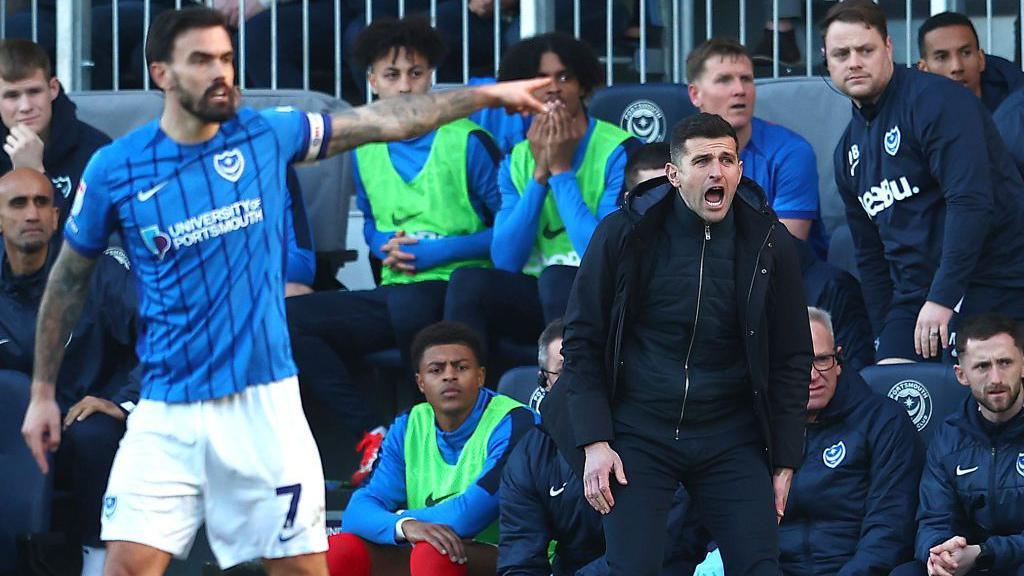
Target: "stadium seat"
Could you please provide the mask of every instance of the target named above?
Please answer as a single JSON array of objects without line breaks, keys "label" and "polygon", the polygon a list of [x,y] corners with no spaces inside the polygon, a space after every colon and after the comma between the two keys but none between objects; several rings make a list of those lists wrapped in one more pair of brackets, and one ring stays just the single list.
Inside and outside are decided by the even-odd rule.
[{"label": "stadium seat", "polygon": [[670,83],[648,83],[646,84],[619,84],[598,90],[594,94],[588,106],[588,112],[595,117],[614,124],[631,133],[645,143],[664,141],[669,140],[672,127],[682,119],[698,112],[690,102],[685,85]]},{"label": "stadium seat", "polygon": [[906,410],[925,443],[927,444],[946,418],[957,410],[969,393],[968,389],[957,381],[952,366],[946,363],[912,363],[868,366],[862,370],[861,374],[875,392],[899,402]]},{"label": "stadium seat", "polygon": [[851,104],[849,99],[837,91],[828,80],[813,76],[793,78],[763,79],[757,81],[757,97],[755,112],[757,117],[781,125],[798,133],[810,142],[817,158],[821,212],[827,230],[832,231],[845,222],[845,212],[834,181],[833,156],[834,150],[851,117]]},{"label": "stadium seat", "polygon": [[0,470],[3,470],[6,496],[0,499],[0,574],[14,574],[17,562],[16,539],[19,535],[45,531],[49,526],[51,485],[49,477],[41,474],[20,433],[21,425],[29,402],[30,382],[28,376],[22,373],[8,370],[0,370],[0,452]]},{"label": "stadium seat", "polygon": [[828,258],[828,263],[849,273],[859,280],[859,270],[857,265],[853,242],[849,227],[845,223],[832,231],[829,245]]},{"label": "stadium seat", "polygon": [[[296,172],[300,180],[307,211],[312,228],[319,262],[325,262],[334,267],[334,272],[345,262],[354,258],[346,250],[346,238],[350,198],[354,191],[348,154],[341,154],[322,161],[296,166]],[[68,94],[78,107],[79,118],[95,126],[114,139],[160,116],[164,99],[158,91],[91,91]],[[304,111],[323,112],[348,108],[345,102],[320,93],[297,90],[245,90],[242,104],[259,109],[277,106],[291,106]]]},{"label": "stadium seat", "polygon": [[497,392],[510,397],[524,404],[529,404],[530,397],[536,389],[538,384],[538,366],[521,366],[511,369],[504,373],[499,381],[497,388]]}]

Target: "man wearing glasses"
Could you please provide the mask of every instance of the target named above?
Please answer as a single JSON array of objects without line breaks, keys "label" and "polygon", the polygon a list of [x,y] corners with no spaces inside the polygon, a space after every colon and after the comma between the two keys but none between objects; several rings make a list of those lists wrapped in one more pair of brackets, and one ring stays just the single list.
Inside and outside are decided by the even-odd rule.
[{"label": "man wearing glasses", "polygon": [[785,513],[779,526],[780,566],[783,573],[803,573],[806,566],[815,566],[814,574],[886,573],[912,557],[918,485],[924,460],[924,446],[903,409],[896,403],[873,393],[855,370],[843,370],[842,346],[836,346],[830,316],[820,308],[808,308],[814,355],[810,376],[805,457],[793,480]]}]

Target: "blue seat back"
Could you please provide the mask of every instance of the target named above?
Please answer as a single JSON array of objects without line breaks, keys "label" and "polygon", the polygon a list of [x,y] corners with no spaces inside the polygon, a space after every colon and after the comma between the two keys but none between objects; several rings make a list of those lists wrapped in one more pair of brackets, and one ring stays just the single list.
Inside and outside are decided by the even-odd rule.
[{"label": "blue seat back", "polygon": [[528,406],[531,396],[538,386],[538,366],[522,366],[509,370],[504,373],[499,381],[497,388],[497,392],[510,397]]},{"label": "blue seat back", "polygon": [[959,407],[969,393],[968,388],[958,383],[951,365],[939,363],[908,363],[865,367],[860,373],[875,392],[892,399],[903,406],[926,444],[941,426],[943,421]]},{"label": "blue seat back", "polygon": [[670,139],[672,127],[682,119],[698,112],[689,99],[686,85],[670,83],[648,83],[646,84],[619,84],[596,91],[588,106],[589,113],[595,117],[614,124],[631,133],[644,143],[666,141]]}]

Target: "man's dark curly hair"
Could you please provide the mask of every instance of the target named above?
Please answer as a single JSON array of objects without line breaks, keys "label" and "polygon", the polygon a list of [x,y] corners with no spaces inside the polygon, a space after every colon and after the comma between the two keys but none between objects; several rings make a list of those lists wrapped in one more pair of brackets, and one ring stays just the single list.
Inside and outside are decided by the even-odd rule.
[{"label": "man's dark curly hair", "polygon": [[399,20],[391,18],[376,20],[360,32],[355,41],[352,56],[359,67],[368,68],[379,59],[387,57],[392,51],[404,48],[409,52],[415,52],[423,56],[431,68],[437,68],[447,53],[447,47],[441,35],[433,28],[425,17],[415,16]]},{"label": "man's dark curly hair", "polygon": [[486,365],[483,347],[479,338],[473,330],[464,324],[457,322],[443,321],[428,326],[416,334],[411,345],[411,356],[416,372],[419,372],[425,351],[434,346],[454,344],[464,345],[471,350],[480,366]]},{"label": "man's dark curly hair", "polygon": [[603,69],[592,49],[586,44],[570,35],[560,32],[554,32],[536,36],[523,40],[509,48],[504,54],[500,63],[499,80],[519,80],[537,77],[543,54],[550,52],[557,55],[569,73],[575,77],[579,84],[584,97],[589,96],[597,88],[603,85],[604,79]]}]

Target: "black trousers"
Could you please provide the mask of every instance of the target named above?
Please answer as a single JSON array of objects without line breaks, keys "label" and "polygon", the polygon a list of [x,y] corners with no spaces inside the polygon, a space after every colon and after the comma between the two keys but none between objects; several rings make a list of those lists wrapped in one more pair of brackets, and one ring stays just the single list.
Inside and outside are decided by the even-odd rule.
[{"label": "black trousers", "polygon": [[[572,284],[578,268],[570,266],[554,265],[544,269],[538,277],[496,269],[462,268],[453,272],[445,304],[445,320],[462,322],[474,330],[480,337],[489,351],[495,351],[499,340],[506,338],[518,344],[534,346],[544,327],[564,314]],[[517,359],[514,365],[531,364],[536,361],[536,351],[531,349],[529,358]]]},{"label": "black trousers", "polygon": [[631,426],[617,421],[612,446],[621,457],[628,483],[625,487],[612,480],[615,503],[611,513],[603,518],[609,566],[612,576],[654,576],[660,573],[666,542],[666,519],[678,482],[682,482],[708,531],[721,550],[726,574],[733,576],[749,575],[778,576],[778,538],[772,486],[764,443],[751,413],[717,422],[697,425],[683,430],[679,440],[674,440],[674,425],[652,426],[650,421]]},{"label": "black trousers", "polygon": [[410,380],[415,370],[409,357],[411,343],[417,332],[442,318],[447,283],[442,281],[424,281],[411,284],[385,286],[370,290],[321,292],[286,299],[293,355],[298,368],[300,381],[315,398],[326,405],[357,437],[362,433],[384,423],[376,417],[354,381],[350,367],[368,354],[397,347],[408,370]]}]

